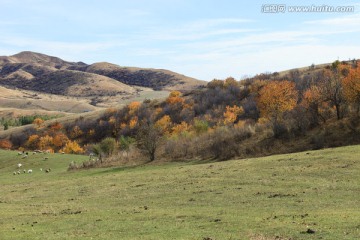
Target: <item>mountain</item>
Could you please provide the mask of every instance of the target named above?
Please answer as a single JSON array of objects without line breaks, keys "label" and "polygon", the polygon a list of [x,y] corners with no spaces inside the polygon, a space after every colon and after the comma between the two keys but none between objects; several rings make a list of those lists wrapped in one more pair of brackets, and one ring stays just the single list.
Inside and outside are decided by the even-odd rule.
[{"label": "mountain", "polygon": [[93,64],[87,67],[85,71],[88,72],[106,76],[117,80],[121,82],[126,84],[139,86],[152,88],[156,90],[164,89],[169,90],[185,90],[192,89],[196,87],[205,85],[205,82],[176,73],[168,70],[160,69],[152,69],[129,67],[122,67],[109,63],[103,62]]},{"label": "mountain", "polygon": [[10,56],[4,56],[0,57],[0,86],[4,86],[10,88],[16,88],[66,96],[90,96],[99,95],[103,96],[126,95],[133,94],[137,91],[133,86],[146,87],[158,90],[179,90],[192,89],[200,86],[204,86],[205,82],[166,70],[158,69],[149,69],[126,67],[121,67],[117,65],[109,63],[97,63],[90,65],[80,62],[71,62],[65,61],[59,58],[33,52],[26,51]]}]

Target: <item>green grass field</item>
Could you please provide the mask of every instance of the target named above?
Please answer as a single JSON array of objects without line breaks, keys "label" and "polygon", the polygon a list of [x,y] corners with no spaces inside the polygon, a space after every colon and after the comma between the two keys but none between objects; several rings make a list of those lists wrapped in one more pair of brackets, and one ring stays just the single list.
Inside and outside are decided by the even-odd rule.
[{"label": "green grass field", "polygon": [[[154,164],[136,167],[105,168],[68,172],[67,167],[70,161],[78,161],[87,160],[84,156],[49,154],[49,159],[45,160],[42,154],[31,155],[25,160],[12,151],[0,151],[0,239],[187,239],[264,239],[359,239],[360,232],[360,146],[346,147],[251,159],[202,164],[188,163],[171,163],[159,165]],[[20,161],[26,169],[34,169],[32,174],[12,175]],[[50,173],[40,172],[39,168],[49,168],[53,168]],[[308,229],[315,230],[314,234],[308,233]]]}]

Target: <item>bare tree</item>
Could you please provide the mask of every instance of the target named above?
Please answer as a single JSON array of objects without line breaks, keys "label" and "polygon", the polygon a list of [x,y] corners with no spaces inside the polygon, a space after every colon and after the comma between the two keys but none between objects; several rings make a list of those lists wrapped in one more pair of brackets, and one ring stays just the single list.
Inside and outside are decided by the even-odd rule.
[{"label": "bare tree", "polygon": [[342,91],[341,76],[337,68],[336,68],[331,71],[325,71],[323,75],[323,78],[320,83],[320,87],[321,93],[325,101],[329,101],[330,102],[335,106],[337,117],[338,120],[342,118],[343,116],[341,107],[342,107],[344,100]]},{"label": "bare tree", "polygon": [[154,122],[150,120],[146,120],[141,123],[137,136],[137,144],[139,149],[143,150],[148,157],[150,162],[154,161],[155,159],[156,152],[159,146],[162,139],[161,129],[154,125]]}]

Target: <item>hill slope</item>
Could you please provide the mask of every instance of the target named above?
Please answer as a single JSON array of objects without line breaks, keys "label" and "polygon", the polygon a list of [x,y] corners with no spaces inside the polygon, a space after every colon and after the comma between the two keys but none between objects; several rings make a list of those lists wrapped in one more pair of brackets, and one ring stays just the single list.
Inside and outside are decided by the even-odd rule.
[{"label": "hill slope", "polygon": [[104,75],[117,80],[126,84],[139,86],[148,87],[155,89],[178,90],[187,90],[192,89],[196,87],[205,85],[205,81],[200,81],[177,73],[166,70],[160,69],[149,69],[130,67],[121,67],[113,64],[107,63],[95,63],[86,68],[87,72],[95,73],[100,75]]},{"label": "hill slope", "polygon": [[[8,57],[4,56],[0,57],[0,85],[8,87],[12,87],[49,93],[66,95],[72,91],[67,91],[66,86],[70,87],[74,85],[87,85],[87,92],[92,95],[96,94],[100,90],[100,95],[113,95],[119,92],[130,94],[134,93],[134,88],[125,85],[133,85],[143,87],[149,87],[155,89],[192,89],[195,87],[205,85],[205,82],[181,75],[167,70],[135,68],[122,67],[108,63],[97,63],[90,65],[80,62],[68,62],[56,57],[48,56],[43,54],[31,52],[22,52]],[[108,90],[101,91],[98,86],[93,89],[94,79],[101,79],[101,87],[113,89],[113,91],[108,92]],[[54,85],[62,85],[61,89],[54,91]],[[110,88],[107,82],[111,82]]]},{"label": "hill slope", "polygon": [[[205,82],[191,78],[166,70],[149,69],[122,67],[109,63],[97,63],[90,65],[80,62],[69,62],[59,58],[29,51],[25,51],[11,56],[0,56],[0,117],[8,115],[9,109],[13,109],[18,112],[23,112],[22,109],[33,109],[37,111],[63,111],[71,113],[78,113],[95,110],[98,108],[105,108],[123,105],[132,101],[141,101],[145,99],[151,99],[162,98],[168,95],[168,90],[190,90],[205,85]],[[154,91],[153,89],[159,90],[164,89],[161,91]]]},{"label": "hill slope", "polygon": [[[82,161],[89,159],[84,156],[55,154],[45,155],[50,159],[44,160],[44,154],[31,155],[23,162],[16,152],[0,150],[0,209],[2,216],[0,238],[4,240],[11,239],[85,239],[92,235],[99,239],[239,239],[262,240],[287,239],[357,239],[359,231],[359,199],[360,163],[356,156],[360,150],[359,146],[347,147],[274,156],[261,158],[202,164],[185,164],[173,163],[165,165],[145,165],[137,167],[101,168],[75,172],[66,172],[68,164],[72,161]],[[33,169],[33,174],[12,175],[19,162],[24,164],[23,169]],[[50,173],[40,172],[40,168],[52,168]],[[315,231],[308,234],[308,229]]]}]

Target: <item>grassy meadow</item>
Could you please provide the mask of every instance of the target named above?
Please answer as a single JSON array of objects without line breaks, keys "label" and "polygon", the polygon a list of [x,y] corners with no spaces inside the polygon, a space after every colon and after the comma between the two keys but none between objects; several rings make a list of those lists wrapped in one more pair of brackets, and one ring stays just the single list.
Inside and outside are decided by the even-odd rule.
[{"label": "grassy meadow", "polygon": [[[67,167],[70,162],[88,160],[86,156],[51,154],[46,155],[40,154],[31,155],[24,160],[13,151],[0,151],[0,239],[188,239],[210,240],[237,239],[265,240],[270,239],[358,239],[360,233],[360,146],[346,147],[250,159],[211,163],[182,163],[152,164],[134,167],[102,168],[67,172]],[[20,162],[25,166],[21,169],[33,169],[33,174],[12,175]],[[40,168],[52,168],[50,173],[41,172]]]}]

